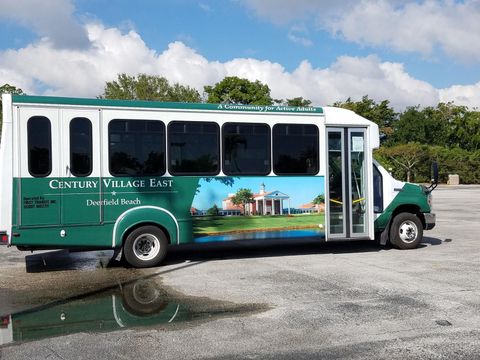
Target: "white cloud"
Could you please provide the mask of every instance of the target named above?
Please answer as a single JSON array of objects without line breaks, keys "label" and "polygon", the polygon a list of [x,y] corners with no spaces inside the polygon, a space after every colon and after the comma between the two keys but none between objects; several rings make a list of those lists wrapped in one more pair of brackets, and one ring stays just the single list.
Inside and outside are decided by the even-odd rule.
[{"label": "white cloud", "polygon": [[21,73],[8,69],[0,68],[0,86],[7,84],[14,86],[21,89],[26,93],[29,94],[35,93],[36,87],[34,83],[34,79],[27,75],[22,75]]},{"label": "white cloud", "polygon": [[474,1],[456,2],[452,0],[415,2],[407,3],[401,6],[396,6],[387,0],[369,1],[363,0],[351,10],[329,19],[325,19],[322,25],[329,29],[332,33],[339,34],[349,41],[368,45],[388,47],[401,52],[416,52],[426,55],[432,54],[437,47],[450,56],[468,62],[480,62],[480,47],[476,46],[480,41],[480,2]]},{"label": "white cloud", "polygon": [[401,63],[383,62],[374,55],[363,57],[341,56],[328,68],[315,68],[308,61],[304,61],[294,70],[289,72],[281,64],[249,58],[237,58],[226,62],[210,61],[193,49],[180,42],[172,42],[161,54],[149,48],[134,30],[124,33],[115,28],[106,28],[100,24],[88,24],[86,30],[91,47],[84,49],[58,49],[49,42],[39,41],[21,49],[0,52],[0,83],[9,83],[21,88],[29,94],[41,94],[86,97],[94,97],[102,93],[106,81],[111,81],[120,73],[136,74],[145,73],[164,76],[171,81],[193,86],[202,92],[204,85],[214,84],[227,76],[237,76],[260,81],[269,85],[274,98],[289,98],[300,96],[312,100],[315,105],[325,105],[348,98],[359,99],[365,94],[378,101],[388,99],[398,109],[411,105],[434,105],[441,101],[453,100],[457,103],[472,106],[480,106],[480,83],[469,86],[455,86],[445,89],[435,89],[431,84],[414,78],[408,74]]},{"label": "white cloud", "polygon": [[480,62],[480,23],[480,0],[457,1],[453,0],[423,0],[419,1],[409,0],[362,0],[358,1],[346,0],[341,1],[325,0],[303,0],[292,2],[288,0],[242,0],[245,5],[253,9],[257,16],[264,18],[274,23],[286,24],[293,21],[304,20],[308,17],[315,19],[318,29],[326,30],[349,41],[364,45],[385,47],[401,52],[414,52],[431,57],[439,49],[454,59],[464,62]]},{"label": "white cloud", "polygon": [[204,3],[199,3],[198,5],[203,11],[208,13],[212,12],[212,10],[210,6],[208,4]]},{"label": "white cloud", "polygon": [[[155,57],[153,51],[147,48],[137,33],[132,31],[123,35],[116,29],[106,29],[99,25],[89,25],[87,28],[89,39],[92,45],[87,49],[58,49],[48,42],[40,41],[18,50],[8,50],[0,53],[0,69],[29,78],[32,84],[40,84],[45,94],[57,94],[87,96],[93,96],[97,95],[107,79],[113,79],[118,72],[131,72],[137,68],[136,72],[147,72],[152,70],[151,64]],[[24,84],[18,84],[21,88]]]},{"label": "white cloud", "polygon": [[288,0],[241,0],[241,2],[254,11],[257,16],[264,18],[276,24],[286,24],[301,19],[305,19],[311,17],[316,17],[320,14],[326,14],[339,9],[345,9],[356,2],[356,0],[298,0],[294,1]]},{"label": "white cloud", "polygon": [[448,102],[452,101],[456,104],[459,104],[468,106],[471,108],[475,108],[480,109],[480,82],[473,85],[455,85],[448,88],[443,89],[439,89],[440,99],[443,102]]},{"label": "white cloud", "polygon": [[308,38],[308,31],[305,25],[303,24],[301,25],[296,25],[291,27],[287,36],[289,40],[295,43],[299,44],[303,46],[308,47],[313,45],[313,41]]},{"label": "white cloud", "polygon": [[84,28],[75,20],[73,16],[75,8],[71,0],[4,0],[0,0],[0,18],[8,19],[19,23],[34,30],[37,34],[41,36],[43,41],[48,42],[59,48],[85,48],[89,46],[87,35]]}]

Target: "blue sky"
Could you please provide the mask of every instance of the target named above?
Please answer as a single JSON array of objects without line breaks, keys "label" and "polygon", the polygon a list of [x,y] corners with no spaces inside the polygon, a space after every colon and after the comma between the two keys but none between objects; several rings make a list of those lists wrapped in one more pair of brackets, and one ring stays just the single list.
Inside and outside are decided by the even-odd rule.
[{"label": "blue sky", "polygon": [[412,104],[434,105],[440,101],[450,101],[478,108],[480,101],[480,0],[401,1],[397,0],[296,0],[210,0],[118,1],[96,0],[0,0],[0,82],[18,86],[28,93],[67,96],[94,97],[100,94],[106,81],[113,80],[119,72],[134,75],[142,72],[166,77],[171,81],[193,86],[202,92],[204,85],[213,84],[226,76],[241,76],[269,84],[274,98],[288,98],[299,96],[311,99],[315,105],[325,105],[348,98],[358,99],[367,94],[377,100],[388,99],[398,110]]},{"label": "blue sky", "polygon": [[247,8],[234,1],[208,1],[200,2],[184,0],[176,1],[146,1],[144,6],[138,7],[136,2],[129,1],[81,0],[77,3],[81,13],[93,14],[110,26],[131,26],[139,32],[150,48],[163,49],[173,40],[178,40],[195,49],[211,61],[217,60],[223,62],[233,58],[252,57],[262,60],[268,60],[282,64],[287,70],[292,71],[304,60],[308,59],[314,67],[328,67],[339,56],[347,54],[358,56],[365,56],[376,53],[385,61],[399,61],[405,64],[408,73],[437,87],[445,87],[457,84],[469,84],[474,79],[480,80],[480,66],[476,63],[456,61],[440,53],[433,54],[429,57],[415,56],[392,51],[387,48],[362,46],[344,40],[338,37],[333,37],[325,31],[315,31],[315,26],[308,21],[302,21],[302,30],[297,31],[298,35],[309,39],[312,44],[305,46],[288,38],[292,25],[273,24],[256,16]]}]

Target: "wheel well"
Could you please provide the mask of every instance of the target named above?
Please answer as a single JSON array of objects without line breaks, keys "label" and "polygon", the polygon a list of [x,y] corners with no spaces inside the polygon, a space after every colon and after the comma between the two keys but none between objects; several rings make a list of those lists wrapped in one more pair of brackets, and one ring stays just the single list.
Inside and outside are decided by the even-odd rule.
[{"label": "wheel well", "polygon": [[167,238],[168,242],[168,244],[171,244],[171,238],[169,233],[166,228],[162,226],[157,223],[151,222],[144,222],[137,224],[136,224],[126,230],[122,238],[122,247],[124,243],[129,234],[135,230],[143,226],[150,226],[148,225],[154,226],[158,228],[164,233]]},{"label": "wheel well", "polygon": [[392,214],[392,220],[397,214],[405,212],[415,214],[420,220],[424,229],[425,229],[426,225],[425,217],[424,216],[419,207],[415,205],[409,205],[405,204],[407,205],[401,205],[394,210]]}]

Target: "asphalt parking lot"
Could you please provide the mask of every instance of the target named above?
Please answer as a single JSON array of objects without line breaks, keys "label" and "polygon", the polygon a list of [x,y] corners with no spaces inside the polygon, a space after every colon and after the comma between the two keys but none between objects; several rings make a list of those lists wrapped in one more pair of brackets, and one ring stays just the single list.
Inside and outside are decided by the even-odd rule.
[{"label": "asphalt parking lot", "polygon": [[347,359],[478,359],[480,353],[480,186],[443,187],[434,191],[434,210],[437,215],[437,228],[427,232],[420,249],[402,251],[365,242],[320,243],[313,241],[240,242],[199,246],[185,246],[171,251],[164,266],[145,270],[126,268],[111,260],[111,252],[70,253],[66,252],[22,253],[14,249],[0,248],[0,312],[3,329],[14,326],[13,336],[0,335],[0,359],[80,359],[87,358],[110,359],[212,359],[217,358],[306,359],[310,358]]}]

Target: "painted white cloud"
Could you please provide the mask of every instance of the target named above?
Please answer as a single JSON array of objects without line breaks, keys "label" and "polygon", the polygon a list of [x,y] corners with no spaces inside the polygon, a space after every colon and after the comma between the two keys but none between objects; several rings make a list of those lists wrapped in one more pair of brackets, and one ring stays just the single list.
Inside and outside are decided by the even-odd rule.
[{"label": "painted white cloud", "polygon": [[11,20],[17,22],[34,31],[41,36],[43,41],[48,42],[59,48],[86,48],[89,44],[85,29],[75,20],[73,16],[75,8],[71,0],[0,0],[0,18]]},{"label": "painted white cloud", "polygon": [[303,20],[307,17],[315,19],[316,26],[320,29],[328,31],[332,34],[362,45],[386,47],[400,52],[414,52],[429,56],[434,55],[436,50],[440,49],[446,54],[453,58],[462,62],[480,62],[480,23],[480,1],[476,0],[457,1],[453,0],[425,0],[421,1],[407,0],[364,0],[356,1],[348,0],[340,1],[326,0],[322,1],[314,0],[302,0],[293,2],[286,0],[243,0],[243,3],[254,11],[256,15],[275,23],[283,24],[299,20]]},{"label": "painted white cloud", "polygon": [[469,86],[455,86],[445,89],[437,89],[428,83],[414,78],[407,73],[402,64],[382,61],[374,55],[363,57],[341,56],[329,68],[314,68],[308,61],[304,61],[291,73],[278,63],[250,58],[239,58],[224,62],[210,61],[193,49],[180,42],[172,42],[161,54],[149,48],[134,30],[124,33],[115,28],[106,28],[100,24],[88,24],[86,28],[90,45],[87,49],[59,49],[49,42],[39,41],[21,49],[0,51],[0,83],[9,83],[19,87],[29,94],[41,94],[84,97],[94,97],[102,93],[106,81],[114,80],[119,73],[137,74],[144,73],[164,76],[171,81],[193,86],[202,92],[204,85],[213,84],[228,76],[237,76],[260,81],[269,85],[273,97],[285,99],[300,96],[312,100],[315,105],[325,105],[348,98],[359,99],[365,94],[378,101],[388,99],[398,109],[411,105],[434,105],[441,101],[452,101],[472,107],[480,105],[480,83]]}]

